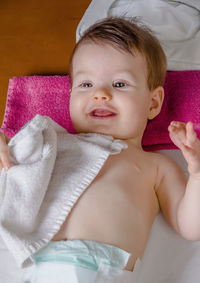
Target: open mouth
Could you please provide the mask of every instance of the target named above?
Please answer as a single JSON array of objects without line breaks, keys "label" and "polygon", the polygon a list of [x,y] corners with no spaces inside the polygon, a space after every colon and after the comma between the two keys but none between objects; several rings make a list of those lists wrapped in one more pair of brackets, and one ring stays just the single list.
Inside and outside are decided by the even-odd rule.
[{"label": "open mouth", "polygon": [[90,116],[93,118],[102,119],[108,118],[112,118],[112,117],[116,116],[116,113],[106,109],[94,109],[94,110],[90,112]]}]

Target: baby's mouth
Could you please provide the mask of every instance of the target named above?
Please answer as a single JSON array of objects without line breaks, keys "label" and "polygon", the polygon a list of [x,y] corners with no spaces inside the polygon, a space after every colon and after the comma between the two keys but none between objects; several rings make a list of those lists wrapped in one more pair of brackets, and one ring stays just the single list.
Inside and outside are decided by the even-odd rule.
[{"label": "baby's mouth", "polygon": [[105,109],[94,109],[94,110],[90,112],[90,116],[94,118],[110,118],[116,116],[116,113],[112,111]]}]

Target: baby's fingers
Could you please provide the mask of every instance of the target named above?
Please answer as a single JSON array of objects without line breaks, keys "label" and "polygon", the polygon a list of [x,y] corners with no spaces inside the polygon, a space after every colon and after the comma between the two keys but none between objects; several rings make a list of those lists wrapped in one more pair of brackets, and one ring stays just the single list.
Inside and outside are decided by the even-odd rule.
[{"label": "baby's fingers", "polygon": [[190,147],[196,146],[195,145],[195,144],[200,142],[199,141],[197,138],[196,132],[194,131],[193,124],[192,122],[188,122],[186,125],[186,131],[187,141],[186,145]]},{"label": "baby's fingers", "polygon": [[1,162],[0,165],[0,169],[1,171],[2,167],[6,170],[7,170],[11,167],[10,163],[10,159],[8,150],[0,150],[0,158]]},{"label": "baby's fingers", "polygon": [[179,134],[182,135],[186,136],[185,135],[186,131],[186,124],[182,122],[177,121],[173,121],[171,122],[169,127],[170,127],[172,131],[174,131]]},{"label": "baby's fingers", "polygon": [[177,145],[179,148],[183,145],[181,144],[185,144],[186,138],[186,127],[184,123],[175,121],[172,121],[169,126],[168,130],[169,130],[170,137],[176,146]]},{"label": "baby's fingers", "polygon": [[4,169],[7,170],[11,167],[10,160],[9,151],[8,147],[6,143],[6,137],[2,134],[0,134],[0,171],[2,168],[6,168]]},{"label": "baby's fingers", "polygon": [[3,168],[2,162],[0,160],[0,173]]}]

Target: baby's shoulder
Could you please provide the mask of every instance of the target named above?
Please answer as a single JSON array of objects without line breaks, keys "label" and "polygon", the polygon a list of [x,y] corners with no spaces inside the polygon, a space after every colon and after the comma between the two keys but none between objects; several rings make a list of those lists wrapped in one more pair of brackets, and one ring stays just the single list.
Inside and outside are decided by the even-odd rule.
[{"label": "baby's shoulder", "polygon": [[162,181],[160,180],[165,180],[165,183],[171,183],[172,179],[174,182],[178,182],[181,180],[186,180],[186,177],[184,172],[181,166],[171,157],[165,154],[161,153],[153,152],[152,154],[152,158],[155,165],[157,169],[157,182],[159,183]]},{"label": "baby's shoulder", "polygon": [[173,184],[182,184],[185,179],[185,176],[183,171],[179,164],[177,163],[170,157],[165,154],[154,152],[148,152],[147,155],[149,159],[150,157],[152,169],[153,168],[154,168],[155,178],[155,185],[154,187],[156,192],[160,191],[163,186],[168,189]]},{"label": "baby's shoulder", "polygon": [[170,170],[170,171],[175,169],[179,170],[180,167],[172,158],[165,154],[158,152],[145,152],[147,158],[149,161],[153,163],[151,164],[156,166],[158,170],[162,171],[163,169],[166,173],[166,170]]}]

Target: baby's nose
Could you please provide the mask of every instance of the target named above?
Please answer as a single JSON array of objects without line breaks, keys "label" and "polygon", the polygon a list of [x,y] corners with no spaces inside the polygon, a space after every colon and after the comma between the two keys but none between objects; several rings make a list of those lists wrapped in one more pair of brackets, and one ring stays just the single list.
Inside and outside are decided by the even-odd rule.
[{"label": "baby's nose", "polygon": [[93,99],[96,100],[102,101],[100,100],[106,101],[110,101],[112,99],[112,95],[108,92],[105,90],[102,89],[97,91],[94,93]]}]

